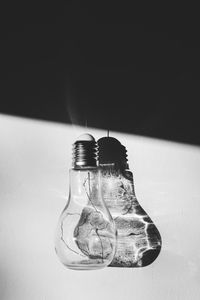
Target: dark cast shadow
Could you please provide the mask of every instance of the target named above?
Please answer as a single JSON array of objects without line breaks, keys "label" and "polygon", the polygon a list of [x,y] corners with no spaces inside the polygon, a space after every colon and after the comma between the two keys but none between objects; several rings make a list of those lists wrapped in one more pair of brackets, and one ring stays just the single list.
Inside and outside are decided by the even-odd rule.
[{"label": "dark cast shadow", "polygon": [[65,5],[61,11],[57,5],[45,7],[30,9],[28,14],[24,14],[20,8],[16,6],[14,15],[5,13],[5,18],[10,25],[5,27],[5,36],[2,36],[3,42],[7,42],[8,48],[4,52],[1,70],[2,77],[0,113],[65,123],[74,123],[79,125],[100,128],[169,140],[200,145],[200,137],[199,132],[200,122],[198,105],[200,94],[199,86],[200,82],[199,68],[200,64],[198,32],[198,28],[180,21],[176,17],[177,23],[160,22],[155,26],[151,21],[150,14],[144,19],[128,19],[128,24],[118,23],[102,24],[92,18],[90,11],[85,8],[78,2]]}]

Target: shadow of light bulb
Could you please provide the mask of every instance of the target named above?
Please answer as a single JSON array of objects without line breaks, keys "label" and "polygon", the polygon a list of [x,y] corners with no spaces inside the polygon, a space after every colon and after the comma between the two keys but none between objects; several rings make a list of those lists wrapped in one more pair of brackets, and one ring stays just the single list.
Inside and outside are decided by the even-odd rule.
[{"label": "shadow of light bulb", "polygon": [[112,260],[114,256],[116,247],[116,228],[113,220],[102,199],[100,185],[100,173],[97,167],[97,145],[93,137],[89,135],[83,135],[75,142],[73,152],[73,167],[70,171],[70,190],[68,202],[61,215],[58,224],[56,232],[55,248],[58,256],[62,263],[69,268],[79,270],[99,269],[107,266]]},{"label": "shadow of light bulb", "polygon": [[99,165],[101,172],[101,182],[103,198],[115,222],[118,234],[116,254],[110,266],[115,267],[143,267],[149,265],[156,259],[160,252],[161,248],[161,237],[157,228],[151,219],[140,205],[136,197],[134,189],[133,177],[132,173],[129,169],[127,160],[126,149],[117,139],[110,137],[104,137],[98,140],[99,150]]}]

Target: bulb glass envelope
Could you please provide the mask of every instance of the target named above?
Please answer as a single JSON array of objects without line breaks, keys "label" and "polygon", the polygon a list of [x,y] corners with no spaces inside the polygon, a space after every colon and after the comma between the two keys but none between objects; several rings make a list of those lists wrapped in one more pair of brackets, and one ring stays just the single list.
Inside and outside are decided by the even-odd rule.
[{"label": "bulb glass envelope", "polygon": [[126,149],[117,139],[110,137],[105,137],[98,140],[99,150],[99,159],[101,174],[101,182],[103,198],[115,222],[118,233],[117,248],[115,256],[110,266],[117,267],[141,267],[149,265],[156,259],[160,252],[162,243],[160,234],[157,228],[151,219],[140,205],[136,197],[134,187],[133,176],[128,166],[127,153]]}]

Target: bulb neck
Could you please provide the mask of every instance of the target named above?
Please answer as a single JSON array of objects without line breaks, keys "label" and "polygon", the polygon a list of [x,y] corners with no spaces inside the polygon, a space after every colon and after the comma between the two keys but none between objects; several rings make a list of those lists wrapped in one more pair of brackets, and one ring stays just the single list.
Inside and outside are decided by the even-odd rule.
[{"label": "bulb neck", "polygon": [[97,159],[98,155],[97,144],[95,141],[81,141],[77,140],[73,145],[73,160],[72,165],[74,169],[82,169],[93,168],[97,167]]},{"label": "bulb neck", "polygon": [[125,170],[129,171],[129,169],[130,171],[129,166],[127,162],[115,162],[111,163],[103,163],[99,164],[99,167],[102,168],[109,168],[117,171],[118,170],[122,172],[127,171]]}]

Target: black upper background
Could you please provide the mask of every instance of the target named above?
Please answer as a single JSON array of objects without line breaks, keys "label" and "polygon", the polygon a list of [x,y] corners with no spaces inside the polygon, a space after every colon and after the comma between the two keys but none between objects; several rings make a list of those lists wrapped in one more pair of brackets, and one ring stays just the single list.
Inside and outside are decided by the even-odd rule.
[{"label": "black upper background", "polygon": [[147,8],[145,14],[143,8],[115,7],[101,7],[99,3],[88,8],[80,1],[70,1],[63,5],[34,6],[30,4],[26,7],[20,7],[18,3],[6,9],[3,21],[2,47],[3,51],[1,72],[2,86],[0,93],[0,112],[10,114],[68,123],[73,122],[77,124],[126,132],[195,144],[200,144],[200,122],[198,105],[200,94],[200,39],[198,19],[186,10],[184,12],[162,9],[155,12],[153,8]]}]

